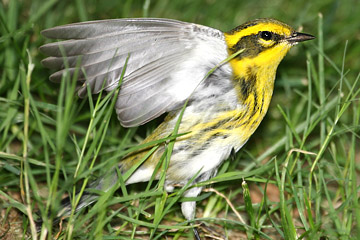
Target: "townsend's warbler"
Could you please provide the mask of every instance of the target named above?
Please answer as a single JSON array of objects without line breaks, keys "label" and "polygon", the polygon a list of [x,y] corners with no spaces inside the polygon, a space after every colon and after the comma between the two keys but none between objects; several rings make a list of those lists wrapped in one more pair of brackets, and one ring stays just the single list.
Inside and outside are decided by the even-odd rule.
[{"label": "townsend's warbler", "polygon": [[[124,75],[115,107],[120,123],[126,127],[134,127],[148,122],[164,113],[168,113],[164,120],[142,143],[146,143],[168,137],[172,134],[178,119],[182,116],[178,134],[187,133],[176,138],[166,175],[165,189],[172,192],[174,185],[185,185],[193,178],[192,184],[207,180],[216,175],[218,167],[229,155],[232,150],[238,151],[255,131],[267,112],[273,91],[276,70],[280,62],[294,44],[315,38],[310,35],[297,32],[288,25],[273,19],[259,19],[245,23],[226,33],[209,27],[174,20],[146,18],[142,19],[122,19],[86,22],[67,25],[48,29],[41,33],[46,37],[67,40],[48,44],[41,47],[41,51],[50,56],[43,61],[43,65],[58,70],[49,77],[54,81],[60,81],[65,71],[71,75],[78,74],[77,79],[82,84],[77,93],[82,97],[87,95],[87,85],[93,94],[104,90],[108,92],[117,88],[123,71]],[[166,149],[164,141],[137,169],[126,181],[126,184],[148,181]],[[122,174],[148,154],[149,147],[119,159],[118,168]],[[99,190],[106,191],[118,180],[117,170],[111,169],[106,176],[91,186]],[[181,204],[182,213],[187,220],[194,219],[196,202],[188,201]],[[85,192],[76,209],[87,206],[95,200],[96,196]],[[183,197],[197,197],[201,191],[201,187],[194,187],[184,192]],[[69,212],[69,206],[66,206],[59,216]],[[183,105],[187,101],[186,108],[181,116]],[[161,176],[159,172],[155,173],[157,178]],[[233,53],[233,58],[225,61]],[[205,77],[212,68],[210,76]],[[81,69],[77,72],[77,63]]]}]

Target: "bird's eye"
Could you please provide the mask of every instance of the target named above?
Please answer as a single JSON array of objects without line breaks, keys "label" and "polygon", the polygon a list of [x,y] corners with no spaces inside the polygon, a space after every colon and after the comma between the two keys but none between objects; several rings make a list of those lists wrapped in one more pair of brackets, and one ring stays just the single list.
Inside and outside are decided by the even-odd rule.
[{"label": "bird's eye", "polygon": [[268,31],[263,31],[260,33],[260,37],[265,40],[268,41],[272,39],[272,33]]}]

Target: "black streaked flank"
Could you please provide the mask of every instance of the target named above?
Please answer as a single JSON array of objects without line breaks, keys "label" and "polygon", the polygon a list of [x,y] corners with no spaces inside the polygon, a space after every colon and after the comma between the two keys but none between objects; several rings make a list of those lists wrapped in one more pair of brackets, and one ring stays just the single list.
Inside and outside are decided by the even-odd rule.
[{"label": "black streaked flank", "polygon": [[191,147],[190,145],[186,145],[184,144],[179,147],[174,148],[172,152],[173,156],[174,155],[181,152],[189,150]]},{"label": "black streaked flank", "polygon": [[231,121],[232,120],[232,116],[228,117],[222,120],[217,122],[213,125],[209,127],[205,128],[202,131],[204,132],[199,133],[199,137],[200,137],[204,134],[202,133],[205,132],[211,131],[216,129],[220,129],[224,128],[222,126],[227,123]]},{"label": "black streaked flank", "polygon": [[260,113],[264,112],[263,111],[263,108],[265,95],[265,91],[263,91],[262,94],[262,101],[260,109]]},{"label": "black streaked flank", "polygon": [[[233,120],[233,116],[231,116],[219,121],[214,123],[213,125],[208,127],[201,130],[202,131],[193,136],[194,139],[199,139],[204,136],[204,132],[211,132],[212,130],[221,129],[225,129],[224,125],[229,122]],[[222,134],[216,132],[208,138],[205,142],[210,142],[210,138],[211,139],[216,136],[217,137],[218,137]],[[204,145],[201,145],[200,148],[204,147]],[[177,150],[178,149],[174,149],[173,152]],[[197,155],[196,153],[195,155],[191,155],[193,156]]]},{"label": "black streaked flank", "polygon": [[235,76],[234,80],[236,85],[239,86],[240,90],[240,99],[244,102],[247,100],[251,92],[255,92],[256,76],[257,75],[251,74],[250,74],[248,79],[246,79],[243,77],[237,77]]},{"label": "black streaked flank", "polygon": [[248,83],[245,79],[246,78],[240,77],[242,78],[235,77],[235,81],[236,81],[238,86],[240,87],[241,95],[240,97],[243,101],[247,99],[249,95],[249,89],[250,87]]},{"label": "black streaked flank", "polygon": [[[252,109],[248,109],[249,119],[251,119],[259,109],[258,94],[255,87],[256,83],[256,75],[255,73],[257,72],[256,67],[252,67],[252,68],[247,69],[247,76],[249,76],[245,79],[244,77],[236,77],[234,78],[235,84],[239,86],[240,90],[239,97],[244,104],[248,104],[246,103],[250,95],[253,95],[253,107]],[[260,111],[262,111],[263,104],[263,100],[262,99],[262,103]]]},{"label": "black streaked flank", "polygon": [[249,117],[252,118],[253,116],[259,108],[258,107],[258,98],[257,93],[255,90],[253,94],[254,94],[254,105],[252,115]]},{"label": "black streaked flank", "polygon": [[[218,132],[208,136],[208,138],[203,142],[205,143],[201,145],[197,144],[194,144],[194,146],[196,146],[190,156],[188,156],[188,158],[192,158],[197,156],[203,153],[203,151],[204,151],[209,148],[209,146],[213,143],[214,139],[215,139],[219,138],[224,139],[228,136],[225,136]],[[204,134],[203,132],[202,135]]]}]

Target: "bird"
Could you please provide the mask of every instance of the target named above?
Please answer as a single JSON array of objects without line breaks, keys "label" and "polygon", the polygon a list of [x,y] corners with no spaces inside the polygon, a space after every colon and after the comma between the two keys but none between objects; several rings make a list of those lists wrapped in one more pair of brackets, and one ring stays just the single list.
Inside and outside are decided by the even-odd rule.
[{"label": "bird", "polygon": [[[315,39],[312,35],[298,32],[283,22],[269,18],[256,19],[242,24],[226,32],[198,24],[163,18],[131,18],[90,21],[70,24],[43,30],[42,35],[50,39],[58,39],[62,41],[48,43],[40,47],[40,51],[47,56],[42,62],[45,67],[56,70],[50,77],[50,81],[61,82],[63,74],[76,75],[79,86],[77,93],[81,97],[86,97],[88,87],[92,94],[115,91],[122,80],[114,108],[121,126],[128,128],[139,126],[163,115],[164,119],[154,131],[145,138],[141,145],[165,138],[172,134],[179,121],[177,132],[186,134],[176,137],[168,167],[166,171],[165,190],[169,192],[173,191],[175,186],[183,186],[192,180],[191,185],[208,180],[215,176],[219,167],[229,156],[231,152],[238,152],[244,145],[257,128],[267,112],[272,97],[277,68],[292,46],[300,42]],[[118,173],[123,174],[142,159],[148,152],[147,148],[130,154],[119,160],[115,168],[110,170],[108,174],[89,186],[107,192],[118,180]],[[132,174],[126,181],[125,185],[148,181],[154,173],[158,180],[160,172],[154,172],[157,164],[166,150],[166,142],[161,142],[158,147]],[[185,219],[189,221],[195,219],[196,201],[181,202],[181,210]],[[75,210],[79,210],[94,202],[96,198],[93,194],[85,192]],[[196,197],[202,192],[202,187],[193,187],[183,193],[183,197]],[[61,213],[69,212],[70,206],[66,205]],[[196,228],[194,228],[195,238],[200,239]]]}]

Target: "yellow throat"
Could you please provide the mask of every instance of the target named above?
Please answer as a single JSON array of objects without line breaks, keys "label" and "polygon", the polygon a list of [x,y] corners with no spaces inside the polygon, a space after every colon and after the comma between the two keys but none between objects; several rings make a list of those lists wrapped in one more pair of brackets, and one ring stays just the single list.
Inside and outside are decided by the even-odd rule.
[{"label": "yellow throat", "polygon": [[240,102],[247,106],[248,111],[238,124],[243,126],[246,121],[249,128],[247,132],[251,135],[265,115],[270,103],[273,91],[274,82],[277,68],[280,62],[291,48],[296,42],[290,40],[297,34],[290,26],[272,19],[258,19],[244,24],[226,33],[225,34],[225,40],[228,47],[229,54],[232,54],[240,50],[244,51],[230,61],[233,72],[233,79],[236,91]]}]

